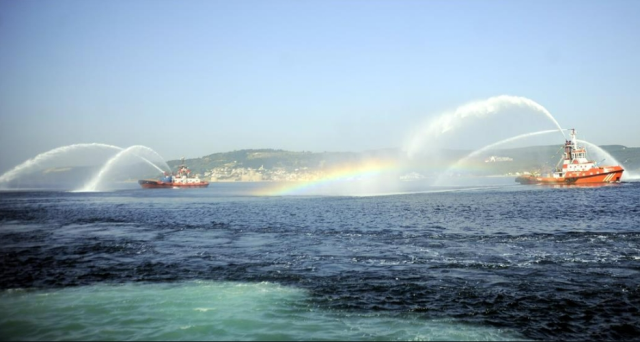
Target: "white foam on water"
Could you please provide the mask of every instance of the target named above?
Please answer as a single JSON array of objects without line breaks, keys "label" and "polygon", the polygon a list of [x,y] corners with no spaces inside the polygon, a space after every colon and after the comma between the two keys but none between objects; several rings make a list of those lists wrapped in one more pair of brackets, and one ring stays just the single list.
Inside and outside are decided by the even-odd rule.
[{"label": "white foam on water", "polygon": [[43,290],[7,290],[0,292],[0,329],[3,339],[16,340],[198,340],[310,340],[318,339],[337,340],[506,340],[523,339],[516,332],[491,327],[465,324],[447,318],[427,320],[418,314],[409,313],[395,316],[380,312],[359,312],[321,309],[314,305],[306,290],[269,283],[245,283],[202,281],[182,282],[184,283],[101,285]]},{"label": "white foam on water", "polygon": [[625,171],[623,174],[622,180],[624,181],[628,181],[635,182],[640,181],[640,173],[635,172],[626,170]]}]

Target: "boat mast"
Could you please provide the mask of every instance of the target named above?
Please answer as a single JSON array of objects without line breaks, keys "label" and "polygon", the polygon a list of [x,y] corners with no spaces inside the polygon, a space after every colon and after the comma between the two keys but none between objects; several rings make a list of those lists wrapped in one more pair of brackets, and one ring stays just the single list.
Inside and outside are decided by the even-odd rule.
[{"label": "boat mast", "polygon": [[575,129],[571,129],[571,140],[573,147],[574,151],[575,150],[578,148],[577,143],[576,134]]},{"label": "boat mast", "polygon": [[573,129],[572,128],[570,138],[571,136],[571,140],[567,140],[564,147],[565,151],[565,164],[570,163],[574,158],[574,150],[577,148],[576,143],[575,133],[575,129]]}]

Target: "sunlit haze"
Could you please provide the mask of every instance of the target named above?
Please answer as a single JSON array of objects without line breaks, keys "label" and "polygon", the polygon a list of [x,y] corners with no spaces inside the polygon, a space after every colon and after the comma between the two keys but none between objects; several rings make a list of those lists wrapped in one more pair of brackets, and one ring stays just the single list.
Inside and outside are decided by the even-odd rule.
[{"label": "sunlit haze", "polygon": [[[439,116],[470,103],[504,95],[530,99],[550,112],[562,128],[578,128],[581,138],[598,145],[620,144],[632,147],[640,146],[637,92],[640,87],[640,1],[620,1],[248,1],[0,1],[0,6],[0,173],[45,151],[70,144],[97,143],[126,147],[139,145],[151,148],[167,160],[249,148],[271,148],[298,151],[361,151],[388,148],[407,149],[413,133]],[[531,107],[515,106],[467,129],[449,142],[453,148],[475,149],[516,135],[558,128],[550,119]],[[546,134],[534,143],[558,144],[563,142],[558,134]]]}]

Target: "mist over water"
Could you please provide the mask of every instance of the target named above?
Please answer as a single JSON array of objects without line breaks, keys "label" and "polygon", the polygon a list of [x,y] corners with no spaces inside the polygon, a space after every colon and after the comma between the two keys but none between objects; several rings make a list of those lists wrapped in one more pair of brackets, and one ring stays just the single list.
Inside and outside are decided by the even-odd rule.
[{"label": "mist over water", "polygon": [[[294,186],[289,190],[275,190],[270,194],[313,195],[372,195],[403,192],[403,186],[396,181],[400,179],[411,179],[411,174],[416,174],[415,178],[425,185],[441,185],[443,178],[466,163],[471,158],[502,145],[555,132],[564,133],[558,122],[548,110],[534,101],[524,97],[501,95],[463,105],[452,111],[446,112],[428,122],[410,135],[403,152],[392,161],[373,158],[362,163],[364,166],[352,165],[346,168],[355,169],[354,174],[341,175],[330,170],[322,179],[314,181],[302,181],[303,186]],[[111,145],[94,143],[92,144],[77,144],[61,147],[41,154],[17,166],[0,177],[0,187],[8,187],[11,182],[31,171],[41,169],[47,162],[54,165],[56,160],[64,156],[72,156],[75,151],[83,150],[88,151],[100,149],[114,150],[118,152],[104,162],[92,178],[73,185],[74,191],[101,191],[114,188],[107,185],[109,177],[114,177],[114,171],[120,171],[119,178],[126,173],[126,168],[133,160],[145,163],[159,173],[170,171],[169,166],[157,152],[145,146],[139,145],[129,147],[125,149]],[[494,128],[482,126],[492,117],[502,113],[504,118],[514,114],[515,109],[519,116],[526,114],[540,123],[550,122],[557,128],[520,134],[486,144],[480,148],[474,148],[471,153],[456,160],[448,156],[437,155],[442,151],[451,148],[448,144],[452,138],[474,144],[474,137],[466,135],[464,128],[471,127],[483,137],[492,136]],[[589,145],[591,154],[611,165],[619,163],[610,154],[593,144],[580,139],[580,142]],[[639,177],[628,172],[623,173],[623,180],[632,180]],[[426,171],[430,175],[426,178],[415,171]],[[131,173],[126,179],[136,178],[135,174]],[[384,165],[384,169],[380,169],[379,165]]]},{"label": "mist over water", "polygon": [[467,159],[475,156],[504,144],[515,141],[534,136],[545,134],[554,133],[558,130],[545,130],[547,131],[542,131],[523,134],[496,142],[476,150],[468,155],[464,158],[458,162],[463,162]]},{"label": "mist over water", "polygon": [[483,147],[474,151],[466,156],[460,159],[451,166],[449,167],[447,171],[436,180],[435,184],[440,184],[443,176],[447,176],[450,172],[450,170],[455,169],[466,162],[471,158],[480,154],[486,151],[488,151],[504,144],[534,136],[546,134],[553,133],[557,132],[557,130],[544,130],[546,131],[533,132],[520,135],[506,139],[500,141]]},{"label": "mist over water", "polygon": [[[465,166],[470,159],[505,144],[532,138],[538,136],[558,132],[566,139],[564,132],[558,122],[546,108],[527,98],[503,95],[461,106],[452,111],[447,112],[426,123],[422,127],[411,134],[405,146],[405,151],[409,161],[407,164],[418,165],[422,164],[422,169],[436,175],[433,185],[454,184],[458,181],[457,177],[450,177],[460,169],[466,167],[474,168],[474,165]],[[464,126],[469,125],[471,119],[477,119],[472,127],[486,136],[490,136],[495,131],[490,127],[481,126],[488,117],[504,112],[513,107],[529,110],[533,114],[543,114],[545,118],[555,125],[557,129],[538,131],[520,134],[490,143],[480,148],[474,148],[472,152],[451,162],[451,158],[442,158],[441,153],[452,148],[448,145],[452,137],[469,143],[475,140],[472,136],[466,135],[465,131],[459,132]],[[577,141],[586,146],[590,157],[601,166],[612,165],[619,165],[626,169],[621,180],[630,181],[640,179],[640,175],[634,174],[607,152],[595,144],[582,140]],[[549,160],[540,160],[540,167],[549,164]]]},{"label": "mist over water", "polygon": [[[102,182],[105,175],[109,173],[113,168],[117,166],[120,161],[127,156],[132,155],[142,160],[149,165],[156,169],[159,173],[163,173],[165,171],[170,172],[171,170],[169,166],[159,154],[146,146],[136,145],[127,148],[121,151],[112,158],[108,160],[91,182],[89,182],[86,186],[79,191],[97,191]],[[159,167],[147,159],[139,155],[142,153],[151,154],[161,160],[165,168],[164,170]]]},{"label": "mist over water", "polygon": [[97,143],[89,143],[87,144],[76,144],[59,147],[49,151],[40,154],[35,157],[20,164],[0,176],[0,185],[11,181],[23,174],[26,173],[32,169],[36,169],[42,166],[45,162],[53,160],[62,156],[73,152],[79,150],[87,149],[104,148],[119,151],[123,149],[119,147],[112,145]]},{"label": "mist over water", "polygon": [[[12,181],[18,180],[25,177],[25,183],[29,184],[29,179],[34,171],[39,171],[46,167],[53,166],[67,168],[77,166],[83,161],[83,157],[73,157],[79,152],[94,153],[102,149],[119,151],[107,160],[93,178],[80,191],[97,191],[104,181],[104,178],[114,169],[123,168],[131,164],[132,159],[127,157],[134,157],[134,162],[141,161],[153,168],[160,173],[171,170],[165,160],[155,151],[148,147],[140,145],[132,146],[125,149],[112,145],[97,143],[89,143],[85,144],[76,144],[60,147],[40,154],[35,157],[20,164],[0,176],[0,188],[8,188]],[[158,161],[164,168],[164,170],[151,161],[150,159]],[[48,188],[57,188],[55,184],[51,184]],[[75,187],[80,184],[74,184]],[[126,161],[130,163],[123,163]]]}]

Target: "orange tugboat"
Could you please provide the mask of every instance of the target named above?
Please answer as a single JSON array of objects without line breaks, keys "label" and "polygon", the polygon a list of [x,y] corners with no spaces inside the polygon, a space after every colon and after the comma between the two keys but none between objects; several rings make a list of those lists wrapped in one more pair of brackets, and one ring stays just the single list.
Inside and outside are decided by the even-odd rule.
[{"label": "orange tugboat", "polygon": [[190,171],[184,163],[184,158],[182,158],[182,164],[178,166],[178,171],[174,174],[170,174],[166,171],[162,180],[139,180],[138,182],[142,188],[148,189],[151,188],[208,188],[209,182],[200,180],[199,176],[192,176]]},{"label": "orange tugboat", "polygon": [[571,129],[571,140],[566,141],[564,147],[564,154],[562,162],[562,168],[558,168],[554,173],[546,177],[531,175],[519,176],[514,181],[524,184],[572,185],[585,185],[601,183],[619,183],[624,170],[620,165],[612,166],[599,166],[593,161],[589,161],[586,157],[586,151],[584,147],[577,145],[576,134],[575,129]]}]

